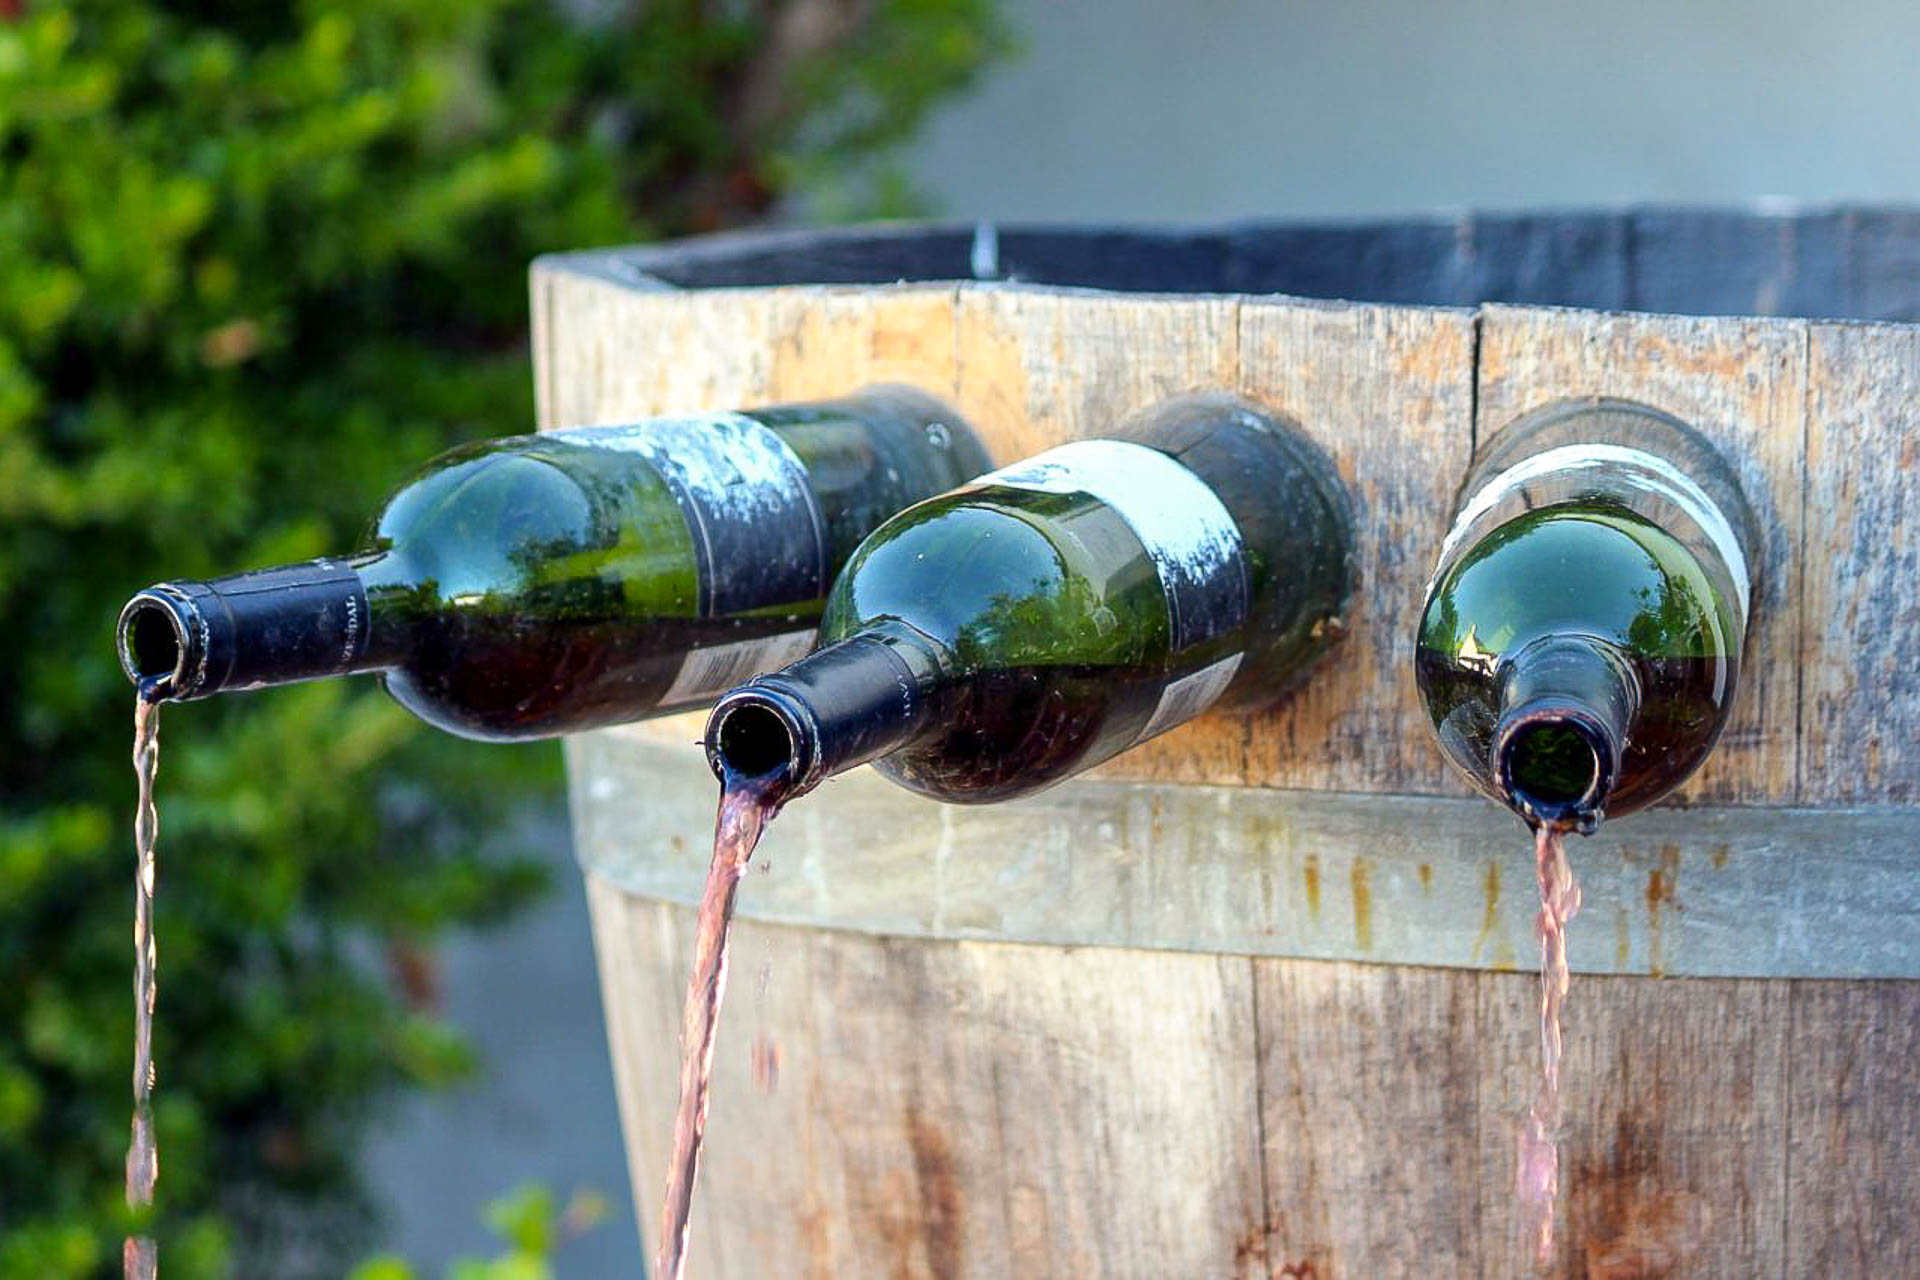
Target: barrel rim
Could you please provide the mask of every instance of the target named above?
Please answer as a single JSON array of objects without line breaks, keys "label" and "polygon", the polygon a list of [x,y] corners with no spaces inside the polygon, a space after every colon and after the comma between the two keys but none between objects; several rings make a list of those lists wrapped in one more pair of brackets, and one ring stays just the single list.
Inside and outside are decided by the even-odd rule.
[{"label": "barrel rim", "polygon": [[1767,206],[1745,208],[1635,207],[1454,214],[1352,221],[1259,220],[1182,224],[1072,224],[1037,222],[887,222],[814,230],[781,229],[719,232],[670,242],[545,255],[536,268],[599,278],[629,289],[672,292],[803,287],[989,286],[1175,297],[1251,295],[1448,310],[1504,305],[1697,316],[1762,316],[1875,324],[1920,322],[1920,206]]}]

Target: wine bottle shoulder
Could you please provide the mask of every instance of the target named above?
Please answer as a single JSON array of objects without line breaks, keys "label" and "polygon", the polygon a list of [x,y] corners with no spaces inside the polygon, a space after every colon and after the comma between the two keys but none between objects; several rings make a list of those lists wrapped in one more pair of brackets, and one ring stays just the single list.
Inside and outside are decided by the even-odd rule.
[{"label": "wine bottle shoulder", "polygon": [[823,641],[844,637],[882,620],[901,620],[940,643],[963,667],[1134,666],[1162,661],[1169,642],[1168,614],[1154,566],[1129,526],[1104,504],[1087,494],[1037,492],[987,484],[927,500],[892,519],[861,546],[829,598],[822,630]]},{"label": "wine bottle shoulder", "polygon": [[1422,624],[1419,644],[1424,649],[1486,664],[1549,634],[1587,634],[1609,641],[1640,658],[1719,658],[1737,654],[1740,634],[1733,605],[1714,586],[1709,574],[1685,545],[1654,523],[1616,504],[1589,501],[1546,507],[1504,523],[1461,556],[1434,586]]},{"label": "wine bottle shoulder", "polygon": [[667,480],[644,461],[534,436],[499,442],[443,460],[394,496],[376,520],[372,546],[388,553],[387,563],[372,572],[373,582],[427,588],[443,602],[516,599],[580,590],[589,583],[637,613],[668,617],[694,616],[698,598],[693,537]]}]

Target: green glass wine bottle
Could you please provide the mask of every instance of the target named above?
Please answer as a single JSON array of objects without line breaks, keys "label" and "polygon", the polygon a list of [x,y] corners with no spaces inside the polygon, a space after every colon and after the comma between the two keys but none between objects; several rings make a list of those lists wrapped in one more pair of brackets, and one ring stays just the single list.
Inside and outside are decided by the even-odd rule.
[{"label": "green glass wine bottle", "polygon": [[908,788],[951,802],[988,802],[1028,793],[1093,765],[1215,706],[1246,710],[1270,703],[1336,639],[1350,584],[1351,521],[1347,497],[1328,460],[1302,434],[1242,401],[1218,395],[1178,399],[1128,423],[1112,437],[1071,442],[907,510],[877,529],[854,554],[828,599],[818,652],[724,694],[708,722],[709,761],[722,779],[777,775],[785,799],[866,760]]},{"label": "green glass wine bottle", "polygon": [[1480,791],[1514,809],[1527,822],[1591,831],[1603,817],[1628,814],[1659,799],[1695,771],[1728,720],[1749,616],[1758,528],[1730,466],[1700,433],[1656,409],[1617,400],[1582,400],[1547,406],[1501,430],[1471,471],[1429,588],[1416,646],[1416,682],[1442,751]]},{"label": "green glass wine bottle", "polygon": [[211,580],[162,583],[137,594],[120,615],[120,658],[131,680],[176,700],[353,672],[380,672],[391,695],[426,722],[467,737],[499,741],[549,736],[698,705],[753,672],[776,668],[810,649],[827,588],[855,545],[887,516],[987,469],[987,455],[965,423],[938,401],[909,388],[889,386],[817,403],[556,431],[460,447],[434,461],[390,498],[373,525],[367,552]]}]

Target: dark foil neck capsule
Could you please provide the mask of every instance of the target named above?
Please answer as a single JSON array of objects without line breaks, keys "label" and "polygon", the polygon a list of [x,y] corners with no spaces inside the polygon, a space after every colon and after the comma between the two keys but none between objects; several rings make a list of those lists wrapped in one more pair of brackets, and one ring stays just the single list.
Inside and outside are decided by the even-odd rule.
[{"label": "dark foil neck capsule", "polygon": [[357,572],[344,562],[324,559],[202,582],[184,581],[158,584],[136,594],[123,609],[116,632],[122,668],[146,697],[191,701],[221,692],[369,670],[371,621],[365,589]]},{"label": "dark foil neck capsule", "polygon": [[1503,662],[1500,677],[1500,713],[1493,737],[1491,771],[1501,798],[1531,825],[1552,824],[1590,834],[1604,816],[1606,803],[1618,781],[1629,731],[1640,702],[1640,684],[1626,655],[1610,642],[1587,636],[1549,636],[1528,644]]},{"label": "dark foil neck capsule", "polygon": [[710,766],[722,781],[778,776],[786,799],[806,793],[826,778],[878,758],[908,744],[930,725],[939,665],[928,640],[904,628],[863,632],[817,651],[778,672],[757,677],[722,696],[710,716],[704,743]]}]

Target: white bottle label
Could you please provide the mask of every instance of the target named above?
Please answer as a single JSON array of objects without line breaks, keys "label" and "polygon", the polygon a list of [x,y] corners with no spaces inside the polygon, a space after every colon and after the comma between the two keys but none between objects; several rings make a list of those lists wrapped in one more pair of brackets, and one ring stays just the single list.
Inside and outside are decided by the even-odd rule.
[{"label": "white bottle label", "polygon": [[1575,474],[1589,470],[1632,472],[1644,487],[1659,493],[1699,527],[1728,568],[1736,597],[1737,617],[1748,617],[1751,589],[1748,568],[1738,537],[1717,503],[1695,481],[1663,457],[1622,445],[1594,443],[1556,447],[1526,458],[1487,480],[1462,508],[1443,545],[1439,563],[1446,563],[1477,521],[1518,490],[1549,475]]},{"label": "white bottle label", "polygon": [[684,660],[675,679],[661,700],[661,707],[706,701],[757,675],[781,669],[809,652],[814,645],[816,630],[808,629],[694,650]]},{"label": "white bottle label", "polygon": [[1175,459],[1155,449],[1132,442],[1092,439],[1068,443],[976,480],[973,487],[1001,486],[1050,493],[1087,493],[1113,510],[1136,535],[1154,564],[1169,603],[1172,649],[1178,652],[1241,626],[1248,614],[1249,590],[1242,535],[1233,517],[1210,487]]},{"label": "white bottle label", "polygon": [[730,412],[689,417],[653,419],[635,425],[562,429],[545,435],[574,445],[639,453],[668,484],[687,522],[696,549],[699,617],[721,617],[778,603],[820,599],[830,584],[825,523],[803,462],[777,433],[748,415]]},{"label": "white bottle label", "polygon": [[1208,666],[1172,682],[1163,690],[1155,711],[1135,739],[1136,744],[1142,742],[1201,714],[1222,694],[1237,673],[1243,656],[1236,652]]}]

